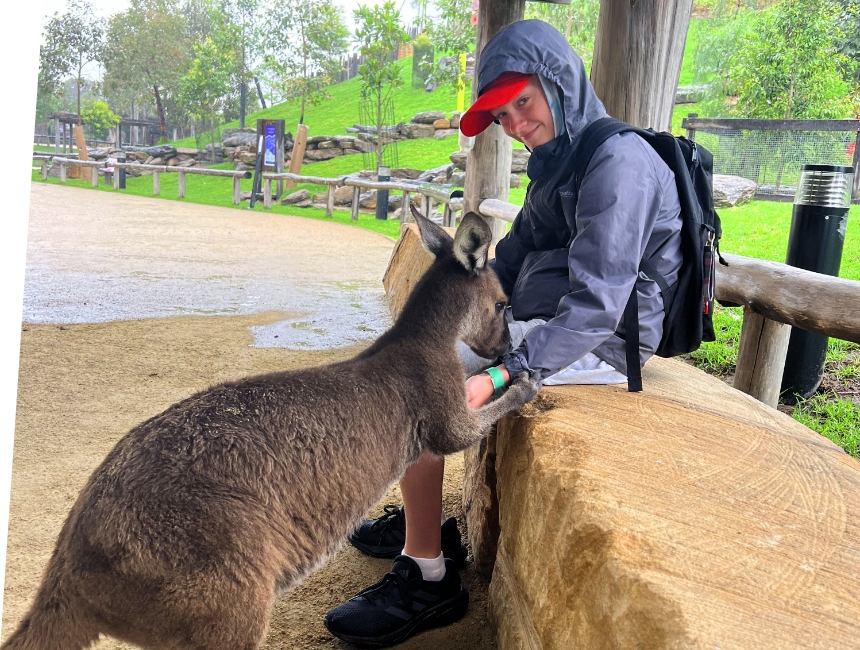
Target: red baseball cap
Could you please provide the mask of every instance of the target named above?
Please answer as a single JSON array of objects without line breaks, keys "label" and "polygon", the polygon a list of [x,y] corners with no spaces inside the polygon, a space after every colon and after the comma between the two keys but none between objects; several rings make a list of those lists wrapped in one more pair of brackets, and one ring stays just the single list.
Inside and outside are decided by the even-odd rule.
[{"label": "red baseball cap", "polygon": [[533,75],[514,72],[505,72],[500,75],[479,97],[476,101],[460,118],[459,128],[464,135],[471,137],[483,132],[494,120],[491,110],[503,105],[515,98],[529,82]]}]

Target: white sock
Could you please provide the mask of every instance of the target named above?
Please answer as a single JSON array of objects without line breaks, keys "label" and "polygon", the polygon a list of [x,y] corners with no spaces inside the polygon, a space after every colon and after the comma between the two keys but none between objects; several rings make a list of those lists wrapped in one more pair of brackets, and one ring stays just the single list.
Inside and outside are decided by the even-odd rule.
[{"label": "white sock", "polygon": [[421,570],[423,580],[428,581],[441,581],[444,577],[446,572],[444,556],[440,551],[438,557],[430,559],[407,556],[414,560]]}]

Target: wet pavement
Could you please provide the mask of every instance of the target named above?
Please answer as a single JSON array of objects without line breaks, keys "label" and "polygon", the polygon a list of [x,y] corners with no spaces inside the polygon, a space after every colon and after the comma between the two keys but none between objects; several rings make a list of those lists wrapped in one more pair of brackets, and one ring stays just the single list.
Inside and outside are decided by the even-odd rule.
[{"label": "wet pavement", "polygon": [[386,237],[350,226],[302,218],[32,183],[23,313],[23,322],[61,324],[154,318],[178,315],[225,315],[272,311],[285,312],[285,319],[272,325],[252,327],[256,346],[314,350],[344,346],[378,337],[390,324],[381,280],[395,242]]}]

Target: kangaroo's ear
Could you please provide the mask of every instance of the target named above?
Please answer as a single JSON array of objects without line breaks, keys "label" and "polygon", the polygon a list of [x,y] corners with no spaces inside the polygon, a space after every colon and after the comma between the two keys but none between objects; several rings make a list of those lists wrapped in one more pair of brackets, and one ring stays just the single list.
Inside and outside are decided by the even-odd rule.
[{"label": "kangaroo's ear", "polygon": [[463,218],[455,234],[453,245],[454,256],[469,272],[476,273],[486,266],[489,248],[492,240],[492,232],[485,220],[474,212],[469,212]]},{"label": "kangaroo's ear", "polygon": [[452,249],[453,241],[450,235],[442,228],[423,216],[414,206],[410,204],[410,208],[413,216],[418,226],[424,248],[437,258],[451,253]]}]

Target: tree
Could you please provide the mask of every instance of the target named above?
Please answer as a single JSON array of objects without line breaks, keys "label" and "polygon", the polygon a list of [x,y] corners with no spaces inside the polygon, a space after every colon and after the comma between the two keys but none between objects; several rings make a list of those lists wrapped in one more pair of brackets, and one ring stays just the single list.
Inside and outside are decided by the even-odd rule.
[{"label": "tree", "polygon": [[104,139],[107,135],[110,129],[114,127],[120,123],[121,118],[113,112],[107,103],[101,100],[96,100],[88,104],[80,114],[83,120],[89,126],[92,133],[97,139]]},{"label": "tree", "polygon": [[267,28],[261,37],[264,43],[264,67],[272,74],[272,85],[281,93],[284,100],[301,99],[300,124],[304,122],[306,102],[314,105],[330,97],[326,88],[332,84],[342,68],[342,58],[346,52],[349,33],[345,25],[341,8],[328,0],[273,0],[267,8]]},{"label": "tree", "polygon": [[57,11],[46,25],[44,33],[44,43],[40,49],[40,62],[39,81],[40,91],[56,95],[68,75],[73,74],[76,86],[78,123],[81,124],[81,88],[83,84],[83,69],[88,63],[101,60],[103,50],[104,28],[104,20],[94,15],[91,3],[79,0],[71,0],[67,12],[61,15]]},{"label": "tree", "polygon": [[220,102],[228,92],[231,75],[231,71],[235,66],[235,56],[233,50],[221,51],[211,38],[207,37],[204,42],[194,46],[194,58],[187,71],[178,82],[178,97],[186,105],[193,116],[203,121],[210,117],[210,133],[214,151],[216,117]]},{"label": "tree", "polygon": [[362,4],[354,13],[356,24],[355,40],[359,46],[361,55],[366,57],[365,63],[359,66],[359,74],[362,80],[361,99],[371,102],[375,109],[377,141],[377,165],[383,166],[383,146],[382,139],[384,123],[383,108],[391,98],[392,91],[402,85],[401,68],[392,52],[395,52],[399,44],[408,42],[409,36],[400,24],[400,15],[392,0],[387,0],[384,4],[370,8]]},{"label": "tree", "polygon": [[[235,52],[235,66],[233,72],[233,82],[240,94],[247,88],[247,80],[253,76],[253,72],[260,54],[259,19],[260,0],[218,0],[220,20],[216,21],[214,39],[222,49],[226,46],[224,39],[228,39]],[[241,126],[244,126],[245,113],[244,107],[240,107],[239,117]]]},{"label": "tree", "polygon": [[167,138],[166,118],[162,98],[163,94],[175,91],[178,81],[186,71],[190,62],[191,48],[187,47],[185,18],[178,0],[131,0],[129,9],[115,15],[109,21],[107,53],[105,57],[105,85],[110,93],[114,85],[135,96],[150,91],[154,98],[161,127],[162,138]]},{"label": "tree", "polygon": [[476,27],[472,23],[472,0],[436,0],[436,6],[439,12],[438,19],[429,22],[427,34],[437,50],[453,56],[454,64],[430,62],[422,64],[422,68],[426,71],[428,83],[438,86],[446,86],[459,91],[466,83],[459,61],[459,55],[474,52],[476,41]]},{"label": "tree", "polygon": [[835,38],[836,47],[845,59],[839,68],[844,78],[853,86],[855,95],[860,95],[860,4],[855,0],[841,0],[841,10],[837,19],[838,31]]},{"label": "tree", "polygon": [[737,102],[732,112],[739,115],[769,119],[830,118],[844,118],[850,113],[849,87],[840,74],[840,68],[847,65],[846,57],[837,50],[833,37],[838,31],[837,21],[841,7],[833,0],[783,0],[758,13],[750,28],[729,60],[729,74],[737,92]]}]

